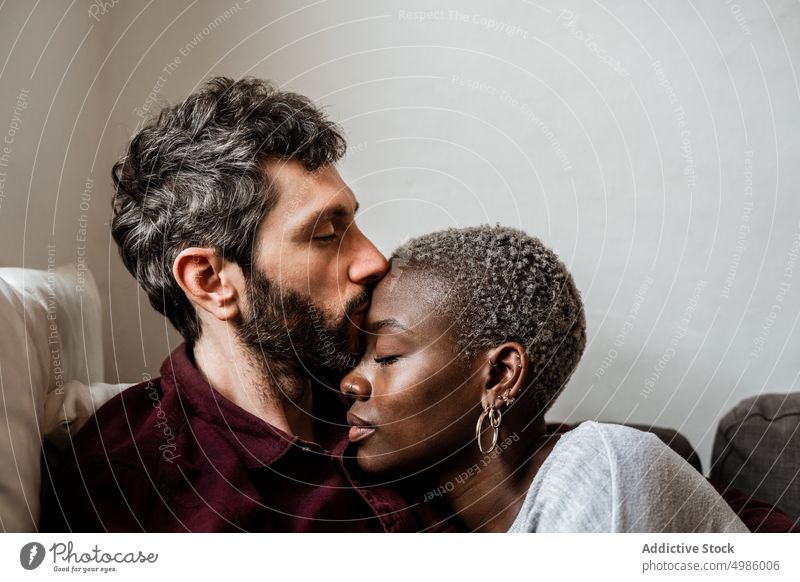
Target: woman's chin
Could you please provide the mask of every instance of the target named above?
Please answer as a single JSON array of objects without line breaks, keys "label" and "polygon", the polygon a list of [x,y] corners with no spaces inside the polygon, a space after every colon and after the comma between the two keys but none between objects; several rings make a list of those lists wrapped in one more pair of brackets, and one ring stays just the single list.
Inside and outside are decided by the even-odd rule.
[{"label": "woman's chin", "polygon": [[379,476],[387,476],[393,474],[397,468],[397,464],[393,462],[394,455],[385,453],[372,452],[371,447],[366,444],[359,447],[357,453],[357,461],[360,469],[367,474]]},{"label": "woman's chin", "polygon": [[360,447],[357,453],[357,462],[360,470],[367,474],[387,480],[401,480],[417,473],[414,468],[415,464],[412,459],[405,458],[400,454],[396,452],[373,452],[366,447]]},{"label": "woman's chin", "polygon": [[358,447],[357,454],[357,462],[360,469],[364,472],[370,474],[380,474],[381,470],[379,457],[374,456],[369,453],[368,447],[362,445]]}]

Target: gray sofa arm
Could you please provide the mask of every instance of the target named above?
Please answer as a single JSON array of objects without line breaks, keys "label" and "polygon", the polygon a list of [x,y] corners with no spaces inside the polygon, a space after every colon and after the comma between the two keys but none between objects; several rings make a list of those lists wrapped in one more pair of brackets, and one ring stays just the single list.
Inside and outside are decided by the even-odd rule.
[{"label": "gray sofa arm", "polygon": [[743,400],[720,420],[714,442],[710,478],[724,485],[730,485],[781,509],[794,520],[800,519],[800,393],[784,394],[765,394]]}]

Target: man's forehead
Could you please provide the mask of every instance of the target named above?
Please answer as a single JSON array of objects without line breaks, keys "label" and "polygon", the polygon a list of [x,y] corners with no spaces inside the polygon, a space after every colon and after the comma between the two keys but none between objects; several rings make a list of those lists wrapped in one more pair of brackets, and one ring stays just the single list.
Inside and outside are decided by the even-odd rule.
[{"label": "man's forehead", "polygon": [[279,197],[275,208],[283,210],[284,218],[296,222],[303,222],[311,218],[325,219],[340,216],[352,216],[357,210],[359,205],[354,194],[341,177],[334,166],[325,166],[313,171],[306,170],[301,163],[293,160],[272,160],[267,162],[266,169],[270,179],[275,186]]}]

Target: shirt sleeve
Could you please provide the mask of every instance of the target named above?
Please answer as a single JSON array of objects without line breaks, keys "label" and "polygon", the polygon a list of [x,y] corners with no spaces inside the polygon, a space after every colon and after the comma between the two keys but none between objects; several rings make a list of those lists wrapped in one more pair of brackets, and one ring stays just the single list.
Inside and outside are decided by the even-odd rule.
[{"label": "shirt sleeve", "polygon": [[[173,529],[166,526],[168,510],[148,475],[134,467],[99,458],[87,460],[78,465],[73,459],[65,460],[54,481],[52,489],[46,494],[43,505],[41,530],[47,532],[137,532]],[[152,519],[159,514],[163,523],[156,524]]]}]

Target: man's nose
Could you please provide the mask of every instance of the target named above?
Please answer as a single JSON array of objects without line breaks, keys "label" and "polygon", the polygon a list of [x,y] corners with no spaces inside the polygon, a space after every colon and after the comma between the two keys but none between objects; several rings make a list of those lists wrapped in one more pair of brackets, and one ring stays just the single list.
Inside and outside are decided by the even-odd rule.
[{"label": "man's nose", "polygon": [[340,387],[341,392],[352,399],[361,401],[369,399],[371,392],[371,385],[368,380],[359,374],[351,372],[344,377],[341,382]]},{"label": "man's nose", "polygon": [[389,271],[389,262],[367,237],[362,234],[356,227],[354,234],[354,257],[350,264],[348,271],[348,275],[351,281],[358,284],[363,285],[379,281]]}]

